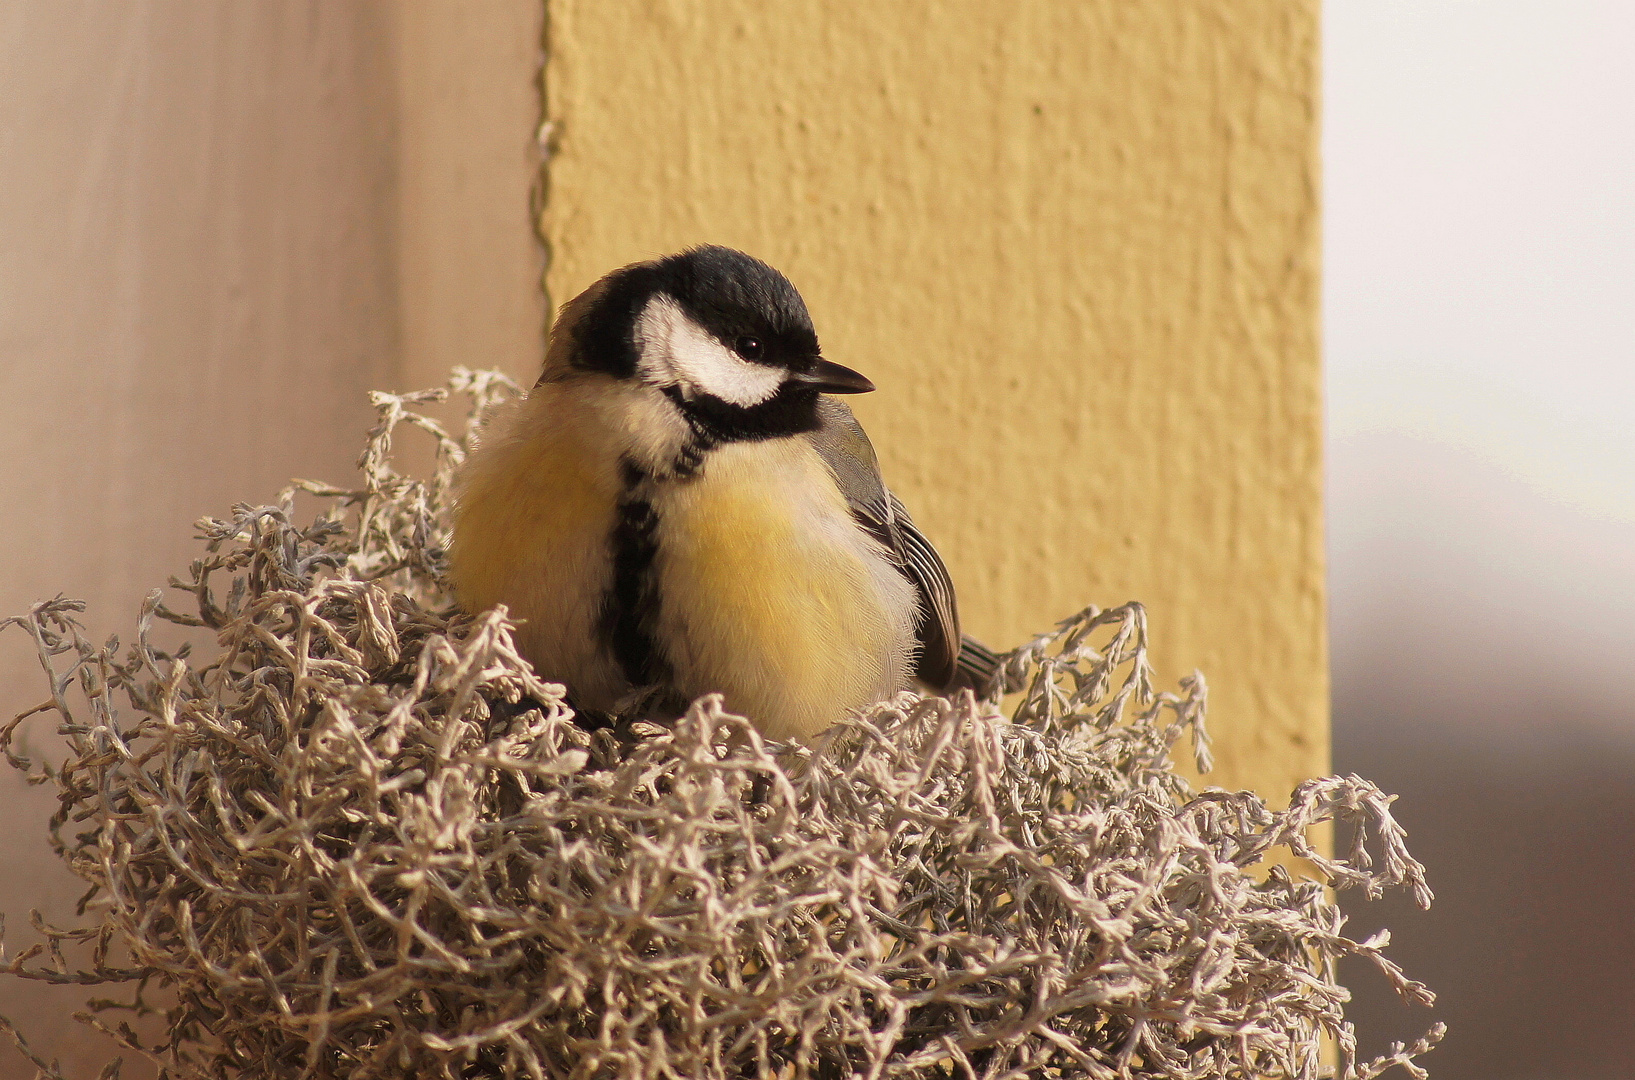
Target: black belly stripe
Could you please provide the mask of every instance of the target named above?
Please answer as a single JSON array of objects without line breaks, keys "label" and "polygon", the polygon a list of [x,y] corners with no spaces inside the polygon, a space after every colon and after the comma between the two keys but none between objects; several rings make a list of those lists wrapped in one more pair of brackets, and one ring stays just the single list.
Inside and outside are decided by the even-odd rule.
[{"label": "black belly stripe", "polygon": [[690,479],[696,475],[707,452],[713,447],[702,438],[696,438],[680,450],[670,468],[677,479]]},{"label": "black belly stripe", "polygon": [[626,461],[623,468],[625,488],[611,538],[613,576],[604,602],[601,623],[602,635],[628,681],[635,687],[649,687],[669,680],[669,666],[649,631],[656,618],[660,601],[655,564],[657,553],[657,515],[649,501],[638,494],[638,486],[645,478],[640,470]]}]

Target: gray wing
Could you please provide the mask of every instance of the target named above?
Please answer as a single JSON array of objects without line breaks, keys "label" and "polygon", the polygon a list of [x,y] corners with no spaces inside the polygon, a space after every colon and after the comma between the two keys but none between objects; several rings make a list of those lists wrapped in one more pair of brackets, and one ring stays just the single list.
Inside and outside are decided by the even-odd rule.
[{"label": "gray wing", "polygon": [[835,477],[856,520],[891,552],[919,595],[921,612],[917,635],[920,647],[916,662],[915,677],[940,693],[962,685],[975,685],[961,658],[961,637],[952,581],[938,553],[913,523],[902,503],[883,485],[873,447],[847,405],[826,395],[818,400],[822,427],[807,435]]}]

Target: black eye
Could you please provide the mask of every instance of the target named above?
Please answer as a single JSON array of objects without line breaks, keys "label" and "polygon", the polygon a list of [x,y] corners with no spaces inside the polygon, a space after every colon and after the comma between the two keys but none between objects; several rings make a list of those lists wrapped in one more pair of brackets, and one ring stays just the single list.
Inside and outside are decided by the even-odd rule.
[{"label": "black eye", "polygon": [[740,336],[735,341],[733,347],[735,352],[746,360],[756,361],[762,359],[764,352],[764,346],[761,340],[752,336]]}]

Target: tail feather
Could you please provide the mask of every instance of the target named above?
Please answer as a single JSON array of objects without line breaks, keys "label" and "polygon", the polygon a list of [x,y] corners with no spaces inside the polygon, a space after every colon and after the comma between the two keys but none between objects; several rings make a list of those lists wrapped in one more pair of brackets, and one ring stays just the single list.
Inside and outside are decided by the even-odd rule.
[{"label": "tail feather", "polygon": [[1002,662],[1002,657],[986,646],[967,635],[962,635],[956,666],[956,675],[949,689],[968,688],[980,696],[985,695],[992,689]]}]

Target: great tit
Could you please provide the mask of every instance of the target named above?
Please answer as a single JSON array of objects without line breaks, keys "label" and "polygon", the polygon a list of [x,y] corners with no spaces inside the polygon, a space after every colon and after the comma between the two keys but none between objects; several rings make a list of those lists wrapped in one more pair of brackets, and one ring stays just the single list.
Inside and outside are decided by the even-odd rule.
[{"label": "great tit", "polygon": [[872,445],[846,405],[832,396],[873,390],[864,375],[823,358],[808,310],[794,286],[773,267],[734,249],[706,246],[615,270],[564,306],[552,330],[542,376],[525,400],[483,440],[463,469],[449,554],[450,577],[462,607],[475,613],[504,603],[515,621],[518,646],[542,677],[562,681],[577,709],[605,716],[682,712],[693,699],[715,691],[770,739],[807,739],[857,709],[919,683],[936,693],[986,684],[997,664],[993,653],[961,636],[952,585],[942,560],[882,481]]}]

